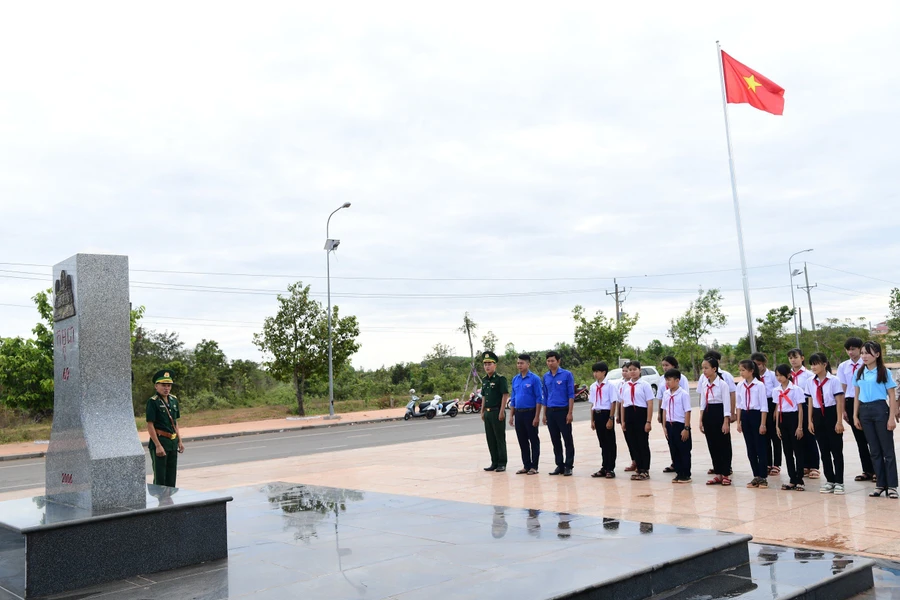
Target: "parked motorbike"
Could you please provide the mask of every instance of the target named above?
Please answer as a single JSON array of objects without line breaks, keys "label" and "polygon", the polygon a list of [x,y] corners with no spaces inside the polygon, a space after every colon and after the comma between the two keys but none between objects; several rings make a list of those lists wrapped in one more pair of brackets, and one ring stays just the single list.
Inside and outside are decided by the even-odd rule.
[{"label": "parked motorbike", "polygon": [[428,400],[422,401],[419,397],[415,395],[415,389],[410,389],[411,400],[407,405],[404,420],[423,417],[430,420],[439,415],[447,415],[454,418],[458,413],[458,400],[443,401],[439,395],[435,395],[432,400]]},{"label": "parked motorbike", "polygon": [[462,409],[465,414],[478,413],[481,411],[483,400],[480,389],[476,389],[470,396],[468,400],[464,403]]},{"label": "parked motorbike", "polygon": [[583,402],[589,400],[589,389],[587,385],[583,385],[576,389],[574,400],[576,402]]},{"label": "parked motorbike", "polygon": [[432,401],[432,405],[435,409],[437,415],[444,415],[454,417],[458,414],[458,399],[454,399],[449,401],[443,401],[439,395],[435,395]]}]

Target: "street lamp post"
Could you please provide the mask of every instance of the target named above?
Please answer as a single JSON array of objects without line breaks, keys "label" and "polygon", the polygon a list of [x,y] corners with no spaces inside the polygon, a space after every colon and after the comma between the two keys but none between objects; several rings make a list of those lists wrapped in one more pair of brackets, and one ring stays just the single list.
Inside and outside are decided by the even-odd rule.
[{"label": "street lamp post", "polygon": [[790,283],[792,302],[793,318],[795,333],[795,339],[796,347],[800,347],[799,338],[799,332],[797,323],[797,319],[793,281],[793,277],[800,274],[800,272],[795,273],[791,266],[791,262],[794,256],[813,251],[813,249],[805,249],[807,250],[800,251],[793,254],[789,257],[789,269]]},{"label": "street lamp post", "polygon": [[326,223],[326,242],[325,246],[326,254],[327,303],[328,345],[328,367],[329,389],[329,416],[326,418],[335,418],[334,407],[334,390],[333,369],[332,346],[332,316],[330,292],[330,254],[340,245],[340,240],[331,239],[329,233],[330,220],[333,215],[340,210],[351,206],[351,202],[347,202],[333,211],[329,216]]}]

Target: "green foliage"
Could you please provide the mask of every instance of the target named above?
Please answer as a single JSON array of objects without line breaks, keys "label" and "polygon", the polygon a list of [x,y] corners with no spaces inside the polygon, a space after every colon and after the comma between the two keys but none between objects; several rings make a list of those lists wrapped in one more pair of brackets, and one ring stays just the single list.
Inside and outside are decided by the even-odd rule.
[{"label": "green foliage", "polygon": [[[307,380],[326,371],[328,367],[328,345],[327,312],[320,303],[310,298],[310,287],[298,282],[288,287],[289,296],[278,295],[279,308],[276,315],[265,319],[262,332],[253,335],[253,343],[270,359],[265,363],[273,377],[283,381],[290,380],[295,388],[299,415],[304,415],[303,396]],[[356,339],[359,334],[359,327],[355,316],[340,318],[338,306],[332,308],[332,328],[333,364],[339,368],[359,347]]]},{"label": "green foliage", "polygon": [[53,332],[52,307],[49,300],[50,289],[37,293],[32,299],[36,306],[41,319],[32,330],[36,339],[10,338],[0,339],[0,401],[8,407],[18,409],[34,414],[49,414],[53,408],[54,377],[53,370]]},{"label": "green foliage", "polygon": [[498,337],[490,330],[481,338],[483,349],[488,350],[493,352],[496,351],[496,347],[498,342]]},{"label": "green foliage", "polygon": [[895,332],[900,332],[900,288],[893,288],[890,293],[889,308],[889,315],[887,321],[887,325],[890,331]]},{"label": "green foliage", "polygon": [[701,340],[710,334],[712,330],[723,327],[727,320],[721,308],[723,298],[721,292],[715,288],[707,291],[699,290],[697,299],[691,302],[688,308],[683,315],[670,321],[671,325],[669,336],[673,339],[677,358],[685,370],[690,365],[694,374],[694,378],[698,378],[700,364],[703,354],[703,348],[700,344]]},{"label": "green foliage", "polygon": [[616,364],[618,356],[620,355],[626,339],[638,320],[638,315],[631,317],[624,313],[620,316],[619,320],[605,317],[602,311],[597,311],[592,319],[588,320],[584,315],[584,308],[580,305],[576,305],[573,310],[573,317],[576,323],[574,338],[578,354],[590,362],[601,360]]}]

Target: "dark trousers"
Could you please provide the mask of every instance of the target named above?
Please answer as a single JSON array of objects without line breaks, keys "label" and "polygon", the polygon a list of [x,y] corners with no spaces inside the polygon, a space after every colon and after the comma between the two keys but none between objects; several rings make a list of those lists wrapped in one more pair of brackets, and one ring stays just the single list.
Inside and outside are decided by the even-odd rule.
[{"label": "dark trousers", "polygon": [[781,442],[784,452],[784,457],[791,485],[804,485],[803,474],[804,464],[805,442],[796,438],[796,433],[802,413],[798,412],[781,412],[780,419]]},{"label": "dark trousers", "polygon": [[624,407],[625,430],[626,440],[631,439],[630,446],[632,450],[632,456],[636,464],[638,472],[648,472],[650,467],[651,457],[649,442],[649,434],[644,430],[647,423],[647,407],[632,406]]},{"label": "dark trousers", "polygon": [[[658,422],[661,423],[665,428],[665,409],[661,407],[658,410],[658,416],[659,414]],[[674,469],[675,460],[675,456],[670,447],[670,463]]]},{"label": "dark trousers", "polygon": [[[602,410],[598,411],[592,411],[592,417],[602,456],[602,468],[609,472],[614,471],[617,457],[617,449],[616,434],[614,424],[614,416],[611,415],[609,410]],[[607,429],[607,423],[613,423],[613,429]]]},{"label": "dark trousers", "polygon": [[725,477],[731,476],[733,453],[730,432],[726,434],[722,432],[725,414],[725,407],[721,404],[708,404],[706,409],[703,413],[702,421],[708,448],[712,462],[714,473]]},{"label": "dark trousers", "polygon": [[811,399],[807,398],[805,403],[801,407],[803,414],[803,422],[804,436],[803,440],[805,444],[805,451],[804,455],[805,461],[805,468],[820,470],[820,461],[819,450],[815,435],[809,432],[808,425],[808,411],[811,406]]},{"label": "dark trousers", "polygon": [[166,455],[162,457],[156,456],[156,447],[152,439],[149,444],[149,449],[153,474],[153,484],[163,486],[176,487],[177,466],[178,458],[178,442],[164,437],[160,437],[160,441],[163,448],[166,452]]},{"label": "dark trousers", "polygon": [[758,478],[767,479],[767,437],[760,434],[759,430],[762,423],[763,413],[759,410],[741,410],[741,424],[747,450],[748,459],[754,476]]},{"label": "dark trousers", "polygon": [[672,421],[665,424],[670,452],[674,459],[674,466],[678,479],[691,479],[691,460],[692,438],[689,436],[687,441],[682,441],[681,437],[685,427],[684,423]]},{"label": "dark trousers", "polygon": [[[573,468],[575,452],[572,431],[572,425],[566,422],[566,417],[568,413],[568,407],[562,408],[547,408],[547,417],[548,429],[553,447],[556,466],[559,468]],[[565,457],[563,453],[563,443],[565,446]]]},{"label": "dark trousers", "polygon": [[849,417],[850,425],[857,447],[863,473],[873,474],[875,473],[872,461],[871,456],[863,429],[856,428],[855,423],[852,417],[853,412],[854,398],[846,398],[846,410]]},{"label": "dark trousers", "polygon": [[886,401],[875,401],[867,403],[860,403],[859,418],[867,440],[871,457],[877,478],[877,484],[878,488],[898,487],[898,476],[893,436],[893,431],[887,430],[887,424],[889,417],[889,408]]},{"label": "dark trousers", "polygon": [[499,408],[489,408],[483,413],[484,417],[485,432],[487,443],[491,458],[491,466],[498,467],[507,465],[507,451],[505,431],[506,421],[499,419]]},{"label": "dark trousers", "polygon": [[812,408],[813,425],[815,430],[818,447],[821,453],[821,459],[827,482],[844,484],[843,436],[835,432],[836,424],[843,415],[838,415],[836,406],[825,407],[823,414],[821,409]]},{"label": "dark trousers", "polygon": [[780,467],[782,464],[782,444],[778,437],[775,420],[775,415],[776,403],[770,398],[768,399],[767,428],[767,464],[769,467],[776,466]]},{"label": "dark trousers", "polygon": [[522,456],[523,468],[527,470],[532,469],[538,470],[538,465],[540,453],[540,440],[538,432],[538,427],[534,425],[535,409],[520,410],[516,409],[514,417],[515,425],[515,429]]}]

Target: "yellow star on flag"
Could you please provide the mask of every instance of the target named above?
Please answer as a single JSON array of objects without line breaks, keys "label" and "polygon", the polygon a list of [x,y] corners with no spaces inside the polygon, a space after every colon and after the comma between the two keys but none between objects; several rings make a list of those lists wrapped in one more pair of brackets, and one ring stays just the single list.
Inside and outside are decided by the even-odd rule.
[{"label": "yellow star on flag", "polygon": [[756,80],[754,75],[750,75],[749,77],[744,77],[748,87],[748,89],[754,93],[756,93],[756,87],[763,85]]}]

